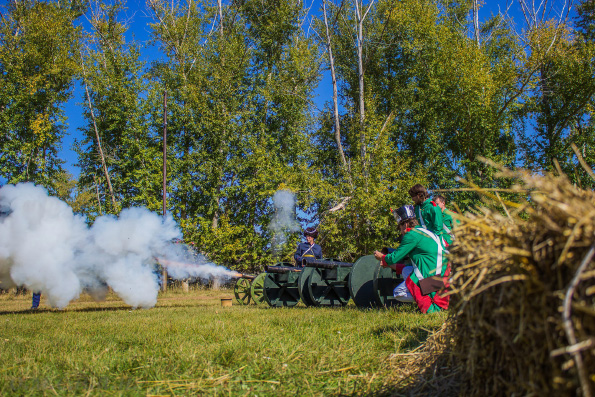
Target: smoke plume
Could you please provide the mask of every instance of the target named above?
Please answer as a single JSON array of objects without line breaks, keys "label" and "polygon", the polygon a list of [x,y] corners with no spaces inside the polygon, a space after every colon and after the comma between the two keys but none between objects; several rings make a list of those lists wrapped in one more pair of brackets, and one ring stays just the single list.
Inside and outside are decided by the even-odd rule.
[{"label": "smoke plume", "polygon": [[275,214],[269,226],[269,228],[273,235],[271,247],[274,253],[278,253],[287,241],[287,233],[295,232],[300,230],[300,224],[295,218],[295,213],[296,199],[294,194],[287,190],[278,190],[273,197],[273,204],[275,208]]},{"label": "smoke plume", "polygon": [[132,208],[123,210],[118,217],[104,216],[97,218],[92,226],[88,227],[83,217],[75,214],[67,204],[55,197],[50,197],[45,189],[30,183],[3,186],[0,190],[0,288],[6,289],[15,286],[22,286],[45,295],[50,305],[57,308],[64,308],[84,290],[97,300],[104,299],[109,287],[131,307],[151,308],[156,304],[159,287],[156,261],[167,268],[170,276],[177,279],[196,277],[207,279],[212,277],[223,278],[231,277],[233,272],[208,262],[204,257],[195,255],[182,244],[172,242],[181,237],[181,232],[171,216],[164,218],[143,208]]}]

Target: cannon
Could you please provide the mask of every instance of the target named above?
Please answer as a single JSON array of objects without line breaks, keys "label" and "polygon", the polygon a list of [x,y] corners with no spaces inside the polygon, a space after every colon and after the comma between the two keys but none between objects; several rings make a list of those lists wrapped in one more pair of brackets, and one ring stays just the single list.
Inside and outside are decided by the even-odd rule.
[{"label": "cannon", "polygon": [[404,280],[389,268],[383,268],[373,255],[360,257],[355,263],[337,261],[333,259],[323,259],[305,258],[302,263],[303,267],[292,267],[284,263],[273,266],[268,266],[265,273],[258,276],[263,276],[264,299],[271,307],[291,307],[297,305],[300,300],[307,306],[346,306],[351,298],[359,308],[388,307],[400,304],[393,296],[393,289]]},{"label": "cannon", "polygon": [[288,266],[267,266],[263,284],[264,293],[264,297],[269,306],[274,307],[291,307],[297,305],[300,299],[298,280],[303,268]]},{"label": "cannon", "polygon": [[393,296],[393,289],[404,280],[390,268],[383,268],[378,260],[372,255],[368,255],[359,258],[353,266],[349,280],[349,288],[351,297],[356,305],[361,308],[367,308],[384,306],[388,307],[400,304]]},{"label": "cannon", "polygon": [[[264,295],[264,280],[267,274],[263,272],[255,276],[238,273],[233,276],[238,278],[234,287],[234,294],[237,305],[246,305],[252,303],[259,305],[266,304],[266,301]],[[287,262],[280,262],[274,266],[291,266],[291,263]]]},{"label": "cannon", "polygon": [[[343,262],[333,259],[325,259],[305,258],[302,263],[303,267],[295,267],[285,261],[272,266],[265,267],[265,272],[255,276],[244,275],[239,273],[234,291],[237,303],[246,304],[253,302],[259,304],[266,303],[272,307],[293,307],[301,301],[307,306],[346,306],[351,298],[358,308],[388,307],[400,304],[393,296],[393,291],[396,286],[403,281],[402,277],[389,268],[383,268],[373,255],[369,255],[358,258],[355,263]],[[383,249],[384,252],[390,252],[390,249]]]},{"label": "cannon", "polygon": [[244,274],[240,273],[235,273],[234,277],[238,278],[235,284],[234,289],[234,294],[236,302],[241,305],[245,305],[250,304],[251,300],[251,285],[258,276]]},{"label": "cannon", "polygon": [[322,260],[311,258],[306,258],[303,262],[304,267],[298,280],[300,297],[306,306],[346,306],[350,298],[350,294],[348,286],[348,281],[353,263],[341,262],[334,260]]},{"label": "cannon", "polygon": [[[393,297],[393,291],[396,286],[404,281],[402,277],[389,268],[383,268],[373,255],[370,255],[359,258],[356,263],[350,283],[350,291],[355,304],[359,307],[377,307],[381,306],[388,307],[401,304]],[[380,250],[384,255],[393,252],[394,248],[385,247]]]}]

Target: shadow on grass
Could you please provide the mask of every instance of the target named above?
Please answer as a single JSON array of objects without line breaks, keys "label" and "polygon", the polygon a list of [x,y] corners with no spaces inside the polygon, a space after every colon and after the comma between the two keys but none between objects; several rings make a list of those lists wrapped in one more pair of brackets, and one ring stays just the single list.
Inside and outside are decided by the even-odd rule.
[{"label": "shadow on grass", "polygon": [[400,345],[401,349],[406,352],[418,348],[428,337],[433,330],[430,330],[425,328],[417,327],[406,329],[394,325],[389,326],[385,326],[374,329],[371,332],[375,337],[382,338],[389,334],[406,333],[403,341]]},{"label": "shadow on grass", "polygon": [[57,309],[38,309],[34,310],[28,309],[22,310],[0,311],[0,316],[5,315],[23,314],[28,315],[35,315],[44,313],[57,312],[62,312],[66,313],[71,312],[89,312],[112,311],[127,311],[134,310],[130,307],[89,307],[85,308],[68,308],[63,310]]}]

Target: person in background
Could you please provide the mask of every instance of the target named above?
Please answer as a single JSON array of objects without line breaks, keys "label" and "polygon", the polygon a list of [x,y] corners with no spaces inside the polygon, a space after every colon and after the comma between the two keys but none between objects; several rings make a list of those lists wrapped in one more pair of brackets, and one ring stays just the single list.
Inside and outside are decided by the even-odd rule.
[{"label": "person in background", "polygon": [[[448,308],[449,298],[441,296],[440,291],[448,286],[447,279],[450,272],[447,264],[446,251],[441,238],[429,230],[418,225],[412,205],[407,205],[397,209],[397,215],[400,231],[403,236],[401,243],[392,253],[384,254],[378,250],[374,252],[375,258],[380,261],[383,267],[389,267],[397,273],[402,275],[405,280],[394,289],[393,294],[396,299],[402,302],[415,302],[422,313],[430,313],[440,311]],[[408,256],[412,265],[407,265],[402,262]]]},{"label": "person in background", "polygon": [[308,227],[303,233],[307,241],[299,244],[295,253],[294,256],[297,266],[302,266],[302,260],[305,258],[310,257],[318,259],[322,259],[322,248],[314,242],[318,235],[318,230],[312,227]]},{"label": "person in background", "polygon": [[443,236],[448,246],[452,245],[455,238],[453,231],[453,223],[452,212],[445,207],[445,198],[441,195],[434,196],[434,201],[442,211],[443,223]]},{"label": "person in background", "polygon": [[415,205],[414,208],[415,216],[419,225],[424,228],[437,235],[438,237],[443,238],[443,223],[442,212],[435,202],[429,199],[429,196],[425,187],[420,184],[416,184],[409,190],[409,194]]},{"label": "person in background", "polygon": [[37,310],[39,306],[40,302],[41,294],[40,292],[34,292],[32,298],[32,303],[31,310]]}]

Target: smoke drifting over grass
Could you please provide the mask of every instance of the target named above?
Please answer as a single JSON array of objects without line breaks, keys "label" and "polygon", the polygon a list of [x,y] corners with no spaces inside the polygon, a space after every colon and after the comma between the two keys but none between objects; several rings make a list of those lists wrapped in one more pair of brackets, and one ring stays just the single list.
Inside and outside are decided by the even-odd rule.
[{"label": "smoke drifting over grass", "polygon": [[296,199],[294,194],[287,190],[276,191],[273,197],[273,204],[275,208],[275,214],[269,226],[269,230],[272,230],[273,236],[271,246],[273,253],[277,253],[281,250],[283,245],[287,242],[287,233],[295,232],[300,230],[300,224],[295,218],[295,213]]},{"label": "smoke drifting over grass", "polygon": [[4,186],[0,190],[0,288],[6,289],[15,286],[22,286],[45,295],[51,307],[64,308],[84,290],[97,300],[104,298],[109,286],[129,305],[135,307],[150,308],[156,304],[159,287],[156,271],[156,259],[167,268],[170,276],[177,279],[196,277],[207,279],[212,277],[225,278],[231,277],[233,272],[208,262],[204,257],[195,255],[182,244],[174,244],[173,240],[181,237],[181,232],[171,216],[164,218],[143,208],[124,209],[118,216],[99,216],[91,227],[87,226],[83,217],[74,214],[71,208],[58,198],[49,196],[44,188],[28,183]]}]

